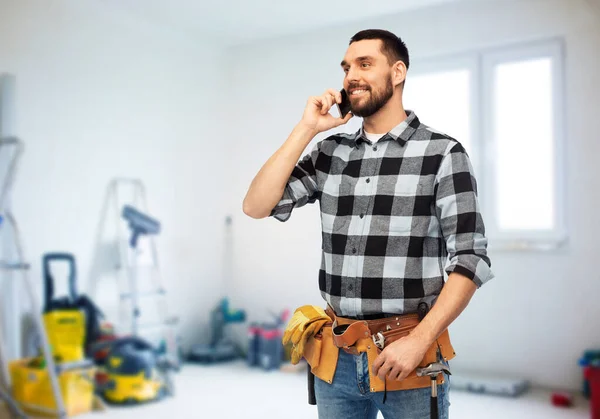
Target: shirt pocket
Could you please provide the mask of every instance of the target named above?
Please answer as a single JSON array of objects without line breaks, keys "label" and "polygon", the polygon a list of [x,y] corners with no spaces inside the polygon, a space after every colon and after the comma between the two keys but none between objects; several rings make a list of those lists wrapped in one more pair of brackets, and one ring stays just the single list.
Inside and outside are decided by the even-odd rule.
[{"label": "shirt pocket", "polygon": [[[427,235],[429,226],[431,222],[430,216],[435,215],[435,209],[432,207],[433,199],[432,189],[429,185],[429,180],[419,175],[419,179],[412,179],[408,176],[403,179],[399,178],[394,189],[394,203],[389,218],[389,224],[380,226],[384,229],[386,228],[391,236],[403,236],[414,235],[418,236]],[[380,224],[386,224],[385,216]],[[407,183],[407,177],[411,180]]]},{"label": "shirt pocket", "polygon": [[393,192],[395,196],[412,196],[421,195],[424,189],[424,183],[425,181],[423,177],[417,174],[418,175],[402,175],[398,176],[397,180],[394,186],[394,190]]},{"label": "shirt pocket", "polygon": [[349,221],[350,215],[347,215],[344,208],[340,214],[340,205],[347,205],[349,198],[349,186],[341,182],[341,176],[327,179],[323,186],[323,193],[321,196],[321,215],[322,229],[323,233],[338,233],[344,229]]}]

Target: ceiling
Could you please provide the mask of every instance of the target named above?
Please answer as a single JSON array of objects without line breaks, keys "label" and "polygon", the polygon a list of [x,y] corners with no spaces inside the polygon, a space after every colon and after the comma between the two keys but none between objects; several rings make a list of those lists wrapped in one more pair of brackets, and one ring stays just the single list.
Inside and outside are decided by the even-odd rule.
[{"label": "ceiling", "polygon": [[126,13],[135,18],[147,22],[160,25],[193,37],[210,37],[219,44],[232,45],[250,42],[254,40],[307,31],[314,29],[407,11],[443,3],[455,2],[460,0],[297,0],[222,0],[216,1],[192,0],[96,0],[110,7],[114,11]]}]

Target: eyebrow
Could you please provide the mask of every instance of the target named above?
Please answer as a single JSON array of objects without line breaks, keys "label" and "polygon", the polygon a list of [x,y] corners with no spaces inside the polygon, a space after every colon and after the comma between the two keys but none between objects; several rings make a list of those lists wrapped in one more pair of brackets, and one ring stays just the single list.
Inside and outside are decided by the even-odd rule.
[{"label": "eyebrow", "polygon": [[[373,57],[369,56],[363,56],[356,58],[355,62],[356,61],[362,62],[361,61],[373,60]],[[344,60],[340,63],[341,67],[345,67],[348,63]]]}]

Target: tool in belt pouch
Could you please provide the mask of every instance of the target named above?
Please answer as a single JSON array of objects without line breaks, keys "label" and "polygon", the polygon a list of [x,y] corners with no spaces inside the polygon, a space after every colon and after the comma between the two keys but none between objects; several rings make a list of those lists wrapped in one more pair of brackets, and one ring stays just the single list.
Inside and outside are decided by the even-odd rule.
[{"label": "tool in belt pouch", "polygon": [[[313,374],[322,380],[332,384],[337,364],[339,349],[333,342],[332,331],[332,326],[333,322],[328,322],[323,327],[321,331],[309,338],[304,349],[303,356],[309,365]],[[331,313],[326,312],[331,317]]]},{"label": "tool in belt pouch", "polygon": [[[312,337],[307,344],[304,355],[314,375],[327,382],[332,382],[336,367],[338,354],[340,349],[352,354],[367,352],[369,366],[373,365],[374,361],[385,346],[407,335],[418,325],[420,320],[418,314],[410,314],[365,321],[337,317],[329,306],[325,312],[333,320],[332,324],[327,323],[320,333]],[[406,379],[399,381],[386,378],[386,384],[373,373],[369,367],[369,373],[372,392],[410,389],[431,387],[431,381],[429,377],[418,377],[413,370]],[[449,360],[456,356],[446,329],[427,351],[418,367],[423,367],[438,360],[438,350],[443,360]],[[438,385],[445,381],[442,373],[438,378]]]}]

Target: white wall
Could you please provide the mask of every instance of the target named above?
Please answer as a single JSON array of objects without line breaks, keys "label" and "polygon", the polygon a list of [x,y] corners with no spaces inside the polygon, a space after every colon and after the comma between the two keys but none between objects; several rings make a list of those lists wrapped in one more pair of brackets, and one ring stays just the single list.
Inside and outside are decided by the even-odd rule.
[{"label": "white wall", "polygon": [[[223,63],[220,50],[112,13],[98,4],[95,8],[74,0],[58,2],[0,0],[0,71],[16,74],[15,131],[27,144],[13,199],[36,282],[40,280],[40,255],[53,250],[72,251],[78,258],[81,289],[92,289],[87,276],[93,261],[93,242],[106,183],[112,176],[140,176],[148,186],[151,212],[161,220],[165,228],[158,241],[165,280],[171,292],[171,303],[183,320],[182,332],[188,343],[202,339],[208,311],[227,285],[234,306],[246,308],[251,319],[267,319],[269,312],[308,303],[321,304],[317,278],[320,258],[320,235],[317,206],[303,208],[283,224],[271,219],[256,221],[243,216],[241,203],[250,181],[265,160],[281,145],[301,115],[307,97],[330,87],[341,87],[342,75],[339,65],[351,34],[368,27],[386,27],[405,38],[414,59],[547,37],[565,36],[567,52],[567,142],[569,247],[553,253],[491,253],[496,279],[483,287],[451,330],[458,356],[452,366],[457,370],[479,370],[522,376],[544,385],[579,388],[581,377],[576,361],[585,347],[600,346],[600,310],[596,302],[600,287],[595,267],[597,226],[593,221],[600,189],[594,157],[600,151],[595,136],[599,129],[597,98],[600,42],[599,15],[584,1],[489,1],[439,7],[230,49]],[[222,281],[224,214],[234,215],[234,281],[229,285]],[[111,290],[108,278],[101,278],[100,290]]]},{"label": "white wall", "polygon": [[[222,166],[225,160],[222,151],[224,137],[215,135],[221,130],[215,120],[218,110],[221,52],[206,41],[192,41],[112,12],[99,2],[25,0],[21,1],[0,0],[0,73],[13,73],[16,79],[14,132],[27,144],[14,192],[14,211],[20,222],[27,255],[33,264],[32,279],[41,285],[40,261],[43,252],[66,251],[76,254],[80,276],[80,288],[84,293],[94,289],[88,277],[94,256],[93,247],[105,191],[110,179],[115,176],[140,177],[147,185],[150,212],[162,222],[163,230],[157,240],[163,277],[170,294],[171,309],[182,319],[181,332],[187,344],[200,340],[210,309],[222,293],[221,258],[224,218]],[[103,308],[112,307],[117,297],[110,276],[98,279],[99,304]]]},{"label": "white wall", "polygon": [[231,135],[233,152],[229,207],[235,218],[236,261],[232,294],[256,318],[263,317],[266,309],[294,308],[307,303],[322,304],[318,289],[317,275],[320,262],[320,238],[318,205],[298,210],[285,225],[273,219],[253,220],[243,215],[241,205],[249,183],[264,162],[283,142],[300,117],[307,98],[330,87],[341,88],[343,74],[338,67],[352,34],[369,26],[393,30],[406,41],[415,63],[420,57],[449,54],[548,37],[563,36],[566,42],[567,124],[567,208],[570,238],[568,247],[552,253],[491,252],[496,279],[479,290],[469,307],[450,329],[458,356],[453,363],[454,370],[473,370],[527,378],[540,385],[579,389],[582,375],[576,361],[584,349],[600,345],[600,283],[596,266],[598,226],[594,219],[600,198],[600,183],[596,159],[600,146],[596,138],[600,125],[598,100],[600,61],[600,16],[584,1],[532,1],[476,2],[445,6],[353,24],[231,49],[228,56],[231,84],[230,95],[236,99],[227,116],[240,127],[241,135]]}]

